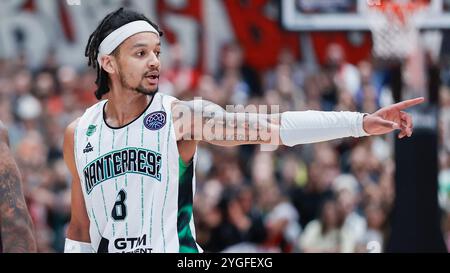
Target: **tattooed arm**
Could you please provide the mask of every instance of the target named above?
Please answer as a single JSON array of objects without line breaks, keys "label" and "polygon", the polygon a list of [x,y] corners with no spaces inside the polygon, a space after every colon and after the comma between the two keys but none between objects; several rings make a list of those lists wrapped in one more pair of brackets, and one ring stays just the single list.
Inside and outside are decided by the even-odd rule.
[{"label": "tattooed arm", "polygon": [[8,143],[8,137],[6,128],[0,123],[0,210],[0,223],[3,252],[36,252],[36,243],[33,234],[33,227],[30,215],[29,215],[23,194],[20,175],[19,171],[9,150]]},{"label": "tattooed arm", "polygon": [[173,123],[180,157],[186,164],[191,161],[194,155],[199,141],[204,141],[215,145],[224,146],[232,146],[248,144],[270,144],[279,145],[280,141],[279,134],[279,114],[272,114],[252,113],[245,113],[238,111],[226,111],[220,106],[212,102],[205,100],[195,100],[187,101],[175,100],[171,106]]},{"label": "tattooed arm", "polygon": [[207,100],[193,100],[191,101],[175,101],[172,106],[174,124],[177,140],[205,141],[212,144],[223,146],[231,146],[247,144],[270,144],[281,145],[279,134],[280,114],[250,113],[227,111],[220,106]]}]

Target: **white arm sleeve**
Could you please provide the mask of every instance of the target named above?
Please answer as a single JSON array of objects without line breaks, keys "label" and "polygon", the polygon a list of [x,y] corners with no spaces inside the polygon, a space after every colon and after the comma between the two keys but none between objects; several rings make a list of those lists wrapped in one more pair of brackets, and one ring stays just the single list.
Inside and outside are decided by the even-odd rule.
[{"label": "white arm sleeve", "polygon": [[66,238],[65,240],[64,253],[92,253],[94,252],[92,247],[91,244],[92,243],[88,243],[76,241]]},{"label": "white arm sleeve", "polygon": [[281,114],[280,134],[280,138],[283,144],[287,146],[292,146],[302,144],[312,143],[347,137],[360,137],[369,135],[363,130],[363,118],[365,114],[356,112],[344,112],[308,111],[289,111]]}]

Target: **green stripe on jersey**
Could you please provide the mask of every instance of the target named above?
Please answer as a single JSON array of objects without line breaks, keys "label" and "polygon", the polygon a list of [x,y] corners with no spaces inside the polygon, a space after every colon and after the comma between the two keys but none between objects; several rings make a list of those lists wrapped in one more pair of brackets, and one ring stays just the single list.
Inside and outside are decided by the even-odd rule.
[{"label": "green stripe on jersey", "polygon": [[177,227],[179,243],[179,253],[198,253],[197,245],[192,235],[190,227],[190,223],[192,218],[193,212],[193,191],[192,187],[193,179],[193,162],[190,162],[187,166],[182,160],[180,156],[179,161],[179,179],[178,204],[177,223]]}]

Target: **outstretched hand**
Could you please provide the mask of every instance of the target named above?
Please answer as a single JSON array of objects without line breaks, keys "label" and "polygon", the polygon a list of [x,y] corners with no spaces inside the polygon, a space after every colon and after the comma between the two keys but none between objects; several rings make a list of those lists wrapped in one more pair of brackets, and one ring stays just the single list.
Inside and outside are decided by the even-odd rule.
[{"label": "outstretched hand", "polygon": [[398,136],[400,139],[406,136],[411,137],[413,130],[413,124],[411,116],[405,112],[403,110],[421,103],[425,101],[423,97],[419,97],[414,99],[408,100],[391,105],[380,109],[376,112],[372,114],[366,115],[363,122],[363,127],[366,132],[371,135],[380,135],[384,134],[389,133],[397,129],[401,130]]}]

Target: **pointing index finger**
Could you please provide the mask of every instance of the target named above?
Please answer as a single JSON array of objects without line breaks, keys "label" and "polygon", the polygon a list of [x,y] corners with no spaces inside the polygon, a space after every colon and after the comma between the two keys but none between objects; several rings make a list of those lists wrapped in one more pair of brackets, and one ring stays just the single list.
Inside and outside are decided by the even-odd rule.
[{"label": "pointing index finger", "polygon": [[423,102],[424,102],[424,98],[423,97],[419,97],[419,98],[412,99],[404,101],[394,104],[394,106],[401,110],[414,106]]}]

